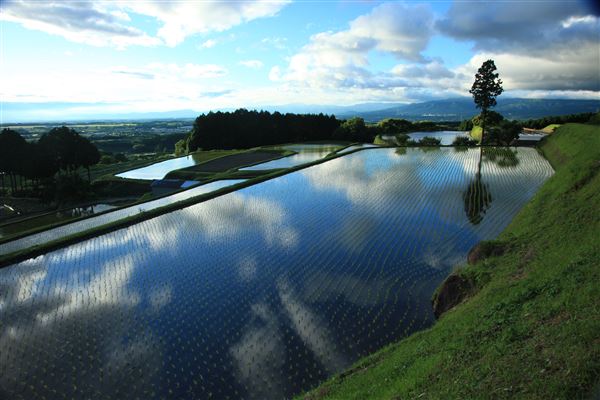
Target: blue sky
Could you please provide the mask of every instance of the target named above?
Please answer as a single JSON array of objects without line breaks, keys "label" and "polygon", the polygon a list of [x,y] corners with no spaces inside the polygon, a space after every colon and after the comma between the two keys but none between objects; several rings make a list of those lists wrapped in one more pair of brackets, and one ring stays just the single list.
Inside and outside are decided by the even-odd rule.
[{"label": "blue sky", "polygon": [[2,122],[63,118],[68,119],[83,115],[109,115],[189,109],[196,111],[239,107],[256,108],[289,104],[347,105],[370,102],[406,103],[467,95],[476,70],[487,57],[495,59],[508,96],[600,99],[600,20],[591,3],[576,1],[485,2],[479,1],[391,2],[369,1],[171,1],[5,1],[1,3],[0,101]]}]

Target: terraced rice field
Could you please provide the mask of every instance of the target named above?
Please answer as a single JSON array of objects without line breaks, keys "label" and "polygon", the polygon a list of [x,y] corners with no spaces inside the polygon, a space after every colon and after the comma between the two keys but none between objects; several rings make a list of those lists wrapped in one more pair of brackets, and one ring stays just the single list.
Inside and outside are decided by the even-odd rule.
[{"label": "terraced rice field", "polygon": [[271,147],[275,149],[289,150],[297,152],[297,154],[248,167],[240,168],[240,170],[265,170],[283,168],[288,168],[315,161],[324,157],[342,147],[343,146],[332,144],[295,144],[289,145]]},{"label": "terraced rice field", "polygon": [[[451,145],[456,137],[467,136],[467,132],[455,131],[424,131],[422,132],[412,132],[408,134],[409,138],[416,141],[419,141],[425,137],[433,137],[439,139],[441,145]],[[396,142],[394,135],[382,135],[383,140],[388,140],[392,142]]]},{"label": "terraced rice field", "polygon": [[187,156],[179,157],[152,164],[148,166],[127,171],[120,173],[115,176],[128,179],[139,179],[152,180],[163,179],[166,174],[171,171],[174,170],[193,166],[204,160],[197,160],[194,154],[192,154]]},{"label": "terraced rice field", "polygon": [[434,289],[477,241],[495,237],[552,173],[550,165],[533,149],[520,149],[515,153],[487,148],[480,179],[476,178],[479,149],[408,149],[367,149],[182,209],[0,270],[0,394],[7,398],[280,398],[289,397],[348,367],[354,360],[433,323],[430,298]]},{"label": "terraced rice field", "polygon": [[93,217],[84,219],[29,235],[19,239],[0,244],[0,255],[7,254],[28,248],[34,245],[43,243],[78,233],[116,221],[150,210],[217,190],[224,187],[233,185],[244,180],[221,180],[202,185],[164,197],[127,207],[122,208]]},{"label": "terraced rice field", "polygon": [[0,239],[15,235],[40,226],[61,223],[78,217],[101,213],[114,208],[118,206],[110,204],[99,203],[88,206],[72,208],[73,209],[64,210],[26,219],[15,222],[0,224]]}]

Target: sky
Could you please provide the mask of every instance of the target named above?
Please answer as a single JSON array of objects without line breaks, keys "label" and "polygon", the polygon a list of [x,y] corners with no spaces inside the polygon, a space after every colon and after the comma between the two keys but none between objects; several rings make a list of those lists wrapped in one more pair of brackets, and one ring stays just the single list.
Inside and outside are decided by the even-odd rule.
[{"label": "sky", "polygon": [[600,9],[593,3],[579,0],[493,1],[369,1],[365,0],[173,1],[156,0],[38,1],[0,0],[0,119],[1,123],[99,115],[117,117],[124,114],[181,110],[205,111],[243,107],[248,109],[291,104],[304,104],[344,106],[362,103],[408,103],[468,95],[476,71],[486,59],[494,59],[505,88],[505,97],[600,99]]}]

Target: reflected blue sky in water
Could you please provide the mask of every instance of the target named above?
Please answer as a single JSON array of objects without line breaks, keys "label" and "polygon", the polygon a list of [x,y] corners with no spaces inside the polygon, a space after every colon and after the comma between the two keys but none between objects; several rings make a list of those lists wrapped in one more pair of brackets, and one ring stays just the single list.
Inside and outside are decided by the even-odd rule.
[{"label": "reflected blue sky in water", "polygon": [[194,154],[175,158],[152,164],[145,167],[134,169],[115,175],[119,177],[130,179],[139,179],[152,180],[163,179],[167,173],[173,170],[190,167],[205,161]]},{"label": "reflected blue sky in water", "polygon": [[408,149],[397,154],[395,149],[369,149],[235,192],[0,270],[0,386],[6,395],[50,396],[53,390],[79,397],[98,395],[117,397],[222,397],[281,398],[308,388],[345,367],[358,358],[433,322],[429,299],[435,287],[479,239],[495,237],[552,171],[546,162],[532,149],[519,149],[519,165],[504,168],[486,159],[482,177],[489,184],[495,199],[479,225],[472,225],[465,214],[462,194],[476,171],[478,151]]},{"label": "reflected blue sky in water", "polygon": [[[451,145],[454,139],[459,136],[467,136],[467,132],[457,131],[425,131],[421,132],[415,132],[407,133],[411,140],[419,141],[425,137],[433,137],[438,139],[441,141],[440,144],[445,145]],[[390,141],[395,142],[395,135],[383,135],[382,138]]]},{"label": "reflected blue sky in water", "polygon": [[262,170],[282,168],[287,168],[315,161],[324,157],[343,146],[332,144],[291,144],[293,145],[275,146],[273,148],[293,151],[297,152],[297,154],[262,163],[248,167],[240,168],[240,170]]}]

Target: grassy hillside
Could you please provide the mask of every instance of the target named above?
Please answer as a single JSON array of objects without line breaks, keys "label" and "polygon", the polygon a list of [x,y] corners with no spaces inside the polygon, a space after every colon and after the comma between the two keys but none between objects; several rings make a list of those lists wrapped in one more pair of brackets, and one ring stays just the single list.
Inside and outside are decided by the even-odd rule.
[{"label": "grassy hillside", "polygon": [[600,127],[577,124],[567,124],[556,130],[541,148],[556,172],[495,242],[506,251],[503,255],[482,260],[476,264],[460,269],[456,273],[469,280],[475,288],[471,297],[442,316],[431,329],[415,334],[372,355],[301,398],[314,399],[381,399],[472,399],[487,398],[568,399],[600,396],[600,270]]}]

